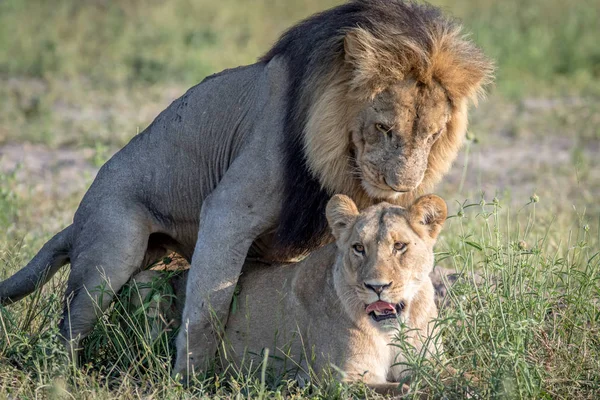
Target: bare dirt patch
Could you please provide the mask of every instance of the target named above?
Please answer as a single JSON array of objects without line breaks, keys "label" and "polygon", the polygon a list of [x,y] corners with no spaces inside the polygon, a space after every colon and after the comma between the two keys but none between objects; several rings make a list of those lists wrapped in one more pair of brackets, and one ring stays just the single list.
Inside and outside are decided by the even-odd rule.
[{"label": "bare dirt patch", "polygon": [[7,174],[14,174],[20,188],[34,191],[39,194],[67,196],[78,195],[85,188],[91,177],[95,176],[98,169],[89,162],[94,156],[94,150],[89,148],[80,150],[68,148],[51,149],[44,145],[24,143],[12,143],[0,146],[0,172]]},{"label": "bare dirt patch", "polygon": [[[587,100],[569,98],[565,100],[557,99],[528,99],[516,104],[494,99],[475,111],[471,128],[481,140],[476,143],[468,143],[459,156],[450,173],[438,187],[437,192],[446,198],[452,210],[456,203],[465,200],[479,201],[482,193],[488,201],[495,196],[521,206],[536,192],[553,212],[565,211],[572,212],[573,206],[580,209],[587,208],[587,213],[593,217],[600,215],[600,210],[596,200],[600,193],[600,160],[596,155],[600,147],[600,140],[589,134],[589,119],[578,117],[578,111]],[[20,221],[34,225],[39,221],[58,228],[70,222],[73,212],[98,170],[98,149],[65,147],[54,148],[50,145],[13,142],[0,145],[0,174],[14,174],[14,191],[24,199],[22,207],[29,210],[29,214]],[[102,160],[117,151],[117,145],[103,149]],[[572,116],[561,122],[547,119],[557,113]],[[595,118],[595,114],[585,111],[590,118]],[[580,132],[587,132],[583,140]]]}]

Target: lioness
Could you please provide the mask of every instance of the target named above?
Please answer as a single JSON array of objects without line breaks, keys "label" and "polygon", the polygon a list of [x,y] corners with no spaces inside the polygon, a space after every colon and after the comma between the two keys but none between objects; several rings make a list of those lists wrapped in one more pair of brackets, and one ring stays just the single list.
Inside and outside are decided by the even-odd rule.
[{"label": "lioness", "polygon": [[[71,264],[60,331],[69,349],[76,350],[80,339],[90,332],[99,314],[127,280],[172,250],[191,261],[183,319],[187,321],[178,338],[176,372],[187,373],[189,368],[201,369],[215,352],[217,340],[209,322],[213,313],[222,321],[226,319],[236,284],[247,256],[286,261],[330,242],[325,216],[325,204],[334,193],[350,195],[361,209],[382,200],[405,205],[432,188],[450,168],[466,133],[468,101],[475,100],[491,77],[493,66],[476,46],[461,33],[461,26],[432,6],[399,0],[355,0],[311,17],[288,30],[258,62],[210,76],[174,102],[102,167],[74,216],[73,223],[54,236],[24,268],[0,284],[0,304],[9,304],[26,296],[48,280],[62,265]],[[108,282],[112,291],[97,289]],[[205,308],[209,299],[214,310]]]},{"label": "lioness", "polygon": [[[429,276],[434,264],[433,247],[446,218],[447,210],[443,199],[433,195],[423,196],[407,209],[387,203],[372,206],[360,213],[352,200],[344,195],[336,195],[328,202],[326,216],[337,242],[317,250],[301,262],[277,266],[246,265],[247,272],[240,277],[236,310],[230,314],[225,331],[223,362],[243,369],[260,365],[264,348],[270,348],[269,364],[274,364],[279,375],[287,369],[299,370],[299,378],[306,379],[310,367],[319,375],[333,364],[344,372],[346,381],[362,380],[380,392],[389,392],[397,389],[406,369],[399,348],[391,343],[401,322],[411,345],[418,351],[422,349],[425,337],[431,333],[431,320],[437,316],[433,286]],[[435,350],[430,340],[427,353]],[[145,274],[140,281],[149,280]]]}]

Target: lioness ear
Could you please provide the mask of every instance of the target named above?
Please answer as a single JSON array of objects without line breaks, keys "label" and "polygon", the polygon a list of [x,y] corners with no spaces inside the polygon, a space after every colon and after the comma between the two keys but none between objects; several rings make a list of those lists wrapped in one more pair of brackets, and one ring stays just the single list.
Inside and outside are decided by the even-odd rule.
[{"label": "lioness ear", "polygon": [[352,225],[359,213],[355,203],[351,198],[345,195],[338,194],[333,196],[328,203],[326,209],[326,216],[335,238],[339,239],[341,235],[348,227]]},{"label": "lioness ear", "polygon": [[436,239],[443,226],[447,216],[447,207],[445,201],[436,195],[426,195],[417,199],[411,206],[409,210],[410,222],[414,229],[420,234],[425,234],[434,239]]}]

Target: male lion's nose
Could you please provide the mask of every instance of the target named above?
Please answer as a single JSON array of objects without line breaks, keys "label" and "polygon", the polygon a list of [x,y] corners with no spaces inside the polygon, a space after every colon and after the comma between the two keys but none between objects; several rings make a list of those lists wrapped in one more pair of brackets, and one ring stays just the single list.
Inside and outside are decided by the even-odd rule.
[{"label": "male lion's nose", "polygon": [[410,191],[415,188],[414,187],[410,187],[403,185],[390,183],[390,179],[389,181],[388,178],[384,178],[384,181],[387,186],[394,191],[398,193],[405,193]]},{"label": "male lion's nose", "polygon": [[392,282],[390,282],[386,284],[370,284],[365,282],[364,285],[369,289],[373,290],[376,294],[380,295],[383,291],[391,286]]}]

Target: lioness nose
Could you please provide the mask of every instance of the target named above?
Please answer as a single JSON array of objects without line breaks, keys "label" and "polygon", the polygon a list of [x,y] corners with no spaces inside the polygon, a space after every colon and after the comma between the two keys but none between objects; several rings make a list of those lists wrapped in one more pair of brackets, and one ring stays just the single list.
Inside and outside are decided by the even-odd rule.
[{"label": "lioness nose", "polygon": [[365,282],[364,284],[365,286],[366,287],[372,290],[377,294],[380,295],[383,291],[391,286],[392,282],[390,282],[386,284],[370,284]]}]

